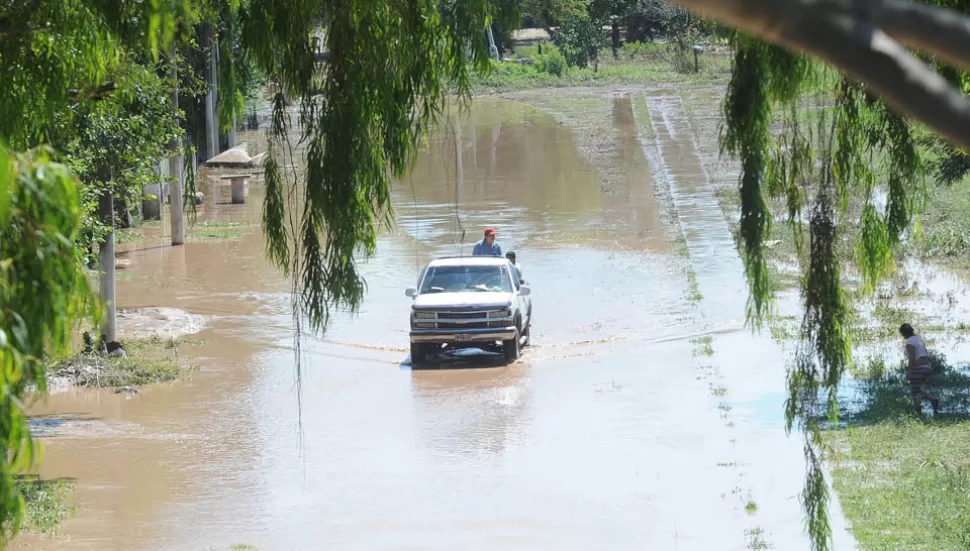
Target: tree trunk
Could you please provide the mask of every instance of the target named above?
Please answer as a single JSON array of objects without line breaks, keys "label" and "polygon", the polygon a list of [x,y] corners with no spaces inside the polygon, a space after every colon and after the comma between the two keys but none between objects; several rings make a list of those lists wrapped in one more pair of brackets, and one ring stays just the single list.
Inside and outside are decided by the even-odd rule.
[{"label": "tree trunk", "polygon": [[611,22],[611,28],[612,50],[614,59],[618,59],[619,56],[618,53],[621,46],[620,41],[620,32],[618,20],[614,17]]},{"label": "tree trunk", "polygon": [[903,47],[893,36],[955,66],[970,70],[970,54],[966,47],[953,47],[959,44],[970,45],[970,19],[954,10],[942,9],[901,0],[883,0],[879,6],[879,27],[869,19],[845,9],[856,4],[845,2],[817,2],[806,0],[675,0],[679,4],[707,17],[788,49],[813,55],[866,84],[891,107],[901,114],[910,116],[926,124],[958,146],[970,149],[970,100],[935,71]]},{"label": "tree trunk", "polygon": [[116,282],[115,263],[114,203],[112,193],[106,192],[99,197],[99,215],[103,224],[112,229],[107,234],[104,240],[99,246],[99,259],[101,275],[99,280],[100,288],[100,295],[105,307],[101,325],[101,333],[105,336],[107,341],[116,341],[116,299],[115,286]]},{"label": "tree trunk", "polygon": [[125,229],[133,227],[133,221],[127,200],[125,197],[115,197],[114,202],[115,214],[117,218],[117,227]]},{"label": "tree trunk", "polygon": [[[182,245],[184,241],[183,201],[182,196],[183,163],[184,159],[182,154],[179,140],[174,138],[170,144],[172,155],[169,160],[170,164],[170,175],[173,179],[169,189],[172,237],[172,245]],[[174,46],[173,45],[171,64],[171,75],[174,82],[173,97],[173,109],[177,109],[179,102],[178,72]]]},{"label": "tree trunk", "polygon": [[218,83],[217,64],[217,42],[212,24],[207,22],[204,26],[204,37],[206,44],[209,69],[206,73],[206,79],[208,86],[205,101],[205,110],[207,141],[206,160],[219,155],[219,129],[217,115],[217,87]]}]

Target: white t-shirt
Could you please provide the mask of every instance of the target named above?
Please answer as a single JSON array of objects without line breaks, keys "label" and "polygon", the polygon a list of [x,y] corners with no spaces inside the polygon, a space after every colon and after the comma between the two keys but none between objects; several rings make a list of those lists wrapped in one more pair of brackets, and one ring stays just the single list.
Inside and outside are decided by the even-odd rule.
[{"label": "white t-shirt", "polygon": [[915,357],[917,359],[929,356],[928,355],[925,345],[922,339],[917,334],[906,339],[906,345],[914,345]]}]

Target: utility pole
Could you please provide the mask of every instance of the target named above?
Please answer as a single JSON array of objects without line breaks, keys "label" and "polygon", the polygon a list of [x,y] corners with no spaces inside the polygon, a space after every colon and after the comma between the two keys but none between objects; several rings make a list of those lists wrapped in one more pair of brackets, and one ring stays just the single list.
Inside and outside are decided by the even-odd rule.
[{"label": "utility pole", "polygon": [[[182,245],[184,241],[183,194],[183,164],[184,160],[181,149],[181,144],[179,138],[175,138],[169,143],[172,154],[169,160],[170,164],[170,175],[173,179],[170,188],[169,194],[172,237],[172,246]],[[177,48],[173,42],[171,53],[171,74],[173,85],[172,108],[177,111],[179,104],[179,94],[177,60]]]}]

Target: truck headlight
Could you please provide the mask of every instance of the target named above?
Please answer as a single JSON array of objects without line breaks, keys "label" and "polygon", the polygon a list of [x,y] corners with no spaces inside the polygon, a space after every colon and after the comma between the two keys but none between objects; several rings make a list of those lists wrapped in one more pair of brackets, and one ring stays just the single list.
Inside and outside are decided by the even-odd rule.
[{"label": "truck headlight", "polygon": [[487,313],[489,318],[504,318],[511,317],[512,314],[511,309],[508,308],[501,310]]},{"label": "truck headlight", "polygon": [[414,312],[414,318],[417,319],[434,319],[436,315],[432,312],[424,312],[416,311],[418,312]]}]

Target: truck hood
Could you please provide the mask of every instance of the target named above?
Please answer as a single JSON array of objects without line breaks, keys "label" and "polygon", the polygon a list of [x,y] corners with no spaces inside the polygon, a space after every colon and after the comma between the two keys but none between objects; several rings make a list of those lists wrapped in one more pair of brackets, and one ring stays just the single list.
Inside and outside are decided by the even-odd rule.
[{"label": "truck hood", "polygon": [[511,302],[512,294],[504,292],[464,292],[460,293],[433,293],[421,294],[414,299],[414,309],[447,309],[454,308],[459,309],[480,308],[489,308],[500,309],[509,306]]}]

